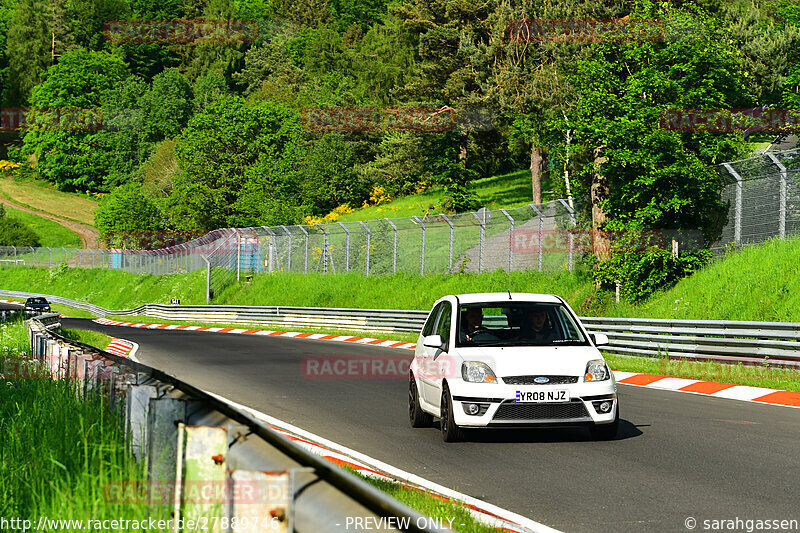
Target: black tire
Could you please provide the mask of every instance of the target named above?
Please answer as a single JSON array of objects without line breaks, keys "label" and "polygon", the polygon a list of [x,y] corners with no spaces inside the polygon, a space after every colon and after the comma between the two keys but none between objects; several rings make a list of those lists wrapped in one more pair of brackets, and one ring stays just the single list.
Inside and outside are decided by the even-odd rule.
[{"label": "black tire", "polygon": [[615,440],[617,437],[619,426],[619,404],[617,404],[617,409],[615,418],[613,422],[609,424],[595,425],[590,428],[591,435],[594,440],[602,440],[606,441],[611,440]]},{"label": "black tire", "polygon": [[427,413],[422,410],[419,401],[419,397],[414,377],[410,375],[409,382],[409,418],[411,427],[415,428],[430,427],[433,422],[433,416]]},{"label": "black tire", "polygon": [[446,384],[442,392],[441,407],[441,414],[440,425],[443,442],[456,442],[462,440],[464,435],[463,429],[458,426],[454,421],[452,399]]}]

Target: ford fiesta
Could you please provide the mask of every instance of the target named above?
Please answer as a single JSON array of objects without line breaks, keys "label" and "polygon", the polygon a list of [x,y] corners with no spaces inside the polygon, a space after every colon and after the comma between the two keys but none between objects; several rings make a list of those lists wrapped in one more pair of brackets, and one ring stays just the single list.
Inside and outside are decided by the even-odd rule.
[{"label": "ford fiesta", "polygon": [[596,346],[609,343],[605,334],[589,334],[565,301],[558,296],[521,293],[483,293],[446,296],[435,303],[420,334],[409,376],[409,416],[412,427],[430,427],[435,416],[439,418],[443,440],[449,442],[461,440],[464,428],[525,427],[586,425],[595,439],[607,440],[616,438],[619,422],[619,410],[614,377]]}]

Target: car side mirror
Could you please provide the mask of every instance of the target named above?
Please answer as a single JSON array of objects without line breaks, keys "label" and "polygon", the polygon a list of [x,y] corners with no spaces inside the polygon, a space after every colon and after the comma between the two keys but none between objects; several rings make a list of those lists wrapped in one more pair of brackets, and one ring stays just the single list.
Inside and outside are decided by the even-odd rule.
[{"label": "car side mirror", "polygon": [[444,349],[444,343],[441,336],[437,334],[433,335],[429,335],[423,339],[423,346],[427,347],[432,348]]},{"label": "car side mirror", "polygon": [[593,341],[596,346],[605,345],[609,345],[609,340],[606,334],[600,333],[595,333],[590,335]]}]

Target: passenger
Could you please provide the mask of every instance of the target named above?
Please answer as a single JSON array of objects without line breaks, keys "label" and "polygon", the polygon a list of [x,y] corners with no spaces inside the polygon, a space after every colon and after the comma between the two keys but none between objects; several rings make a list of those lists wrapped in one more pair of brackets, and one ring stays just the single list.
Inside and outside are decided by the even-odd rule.
[{"label": "passenger", "polygon": [[537,343],[550,343],[555,337],[554,333],[548,322],[548,318],[546,310],[541,308],[535,308],[528,313],[524,321],[520,330],[520,337],[523,338],[537,341]]}]

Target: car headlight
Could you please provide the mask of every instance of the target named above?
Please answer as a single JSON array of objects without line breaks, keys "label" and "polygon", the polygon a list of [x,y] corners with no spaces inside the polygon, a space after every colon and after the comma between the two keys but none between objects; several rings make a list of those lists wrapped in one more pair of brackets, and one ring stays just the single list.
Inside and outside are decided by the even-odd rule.
[{"label": "car headlight", "polygon": [[497,379],[495,375],[488,365],[482,362],[474,361],[463,362],[461,370],[462,377],[466,382],[481,383],[496,383]]},{"label": "car headlight", "polygon": [[597,360],[592,360],[587,363],[584,379],[586,381],[601,381],[610,379],[610,372],[604,360],[602,359],[595,359]]}]

